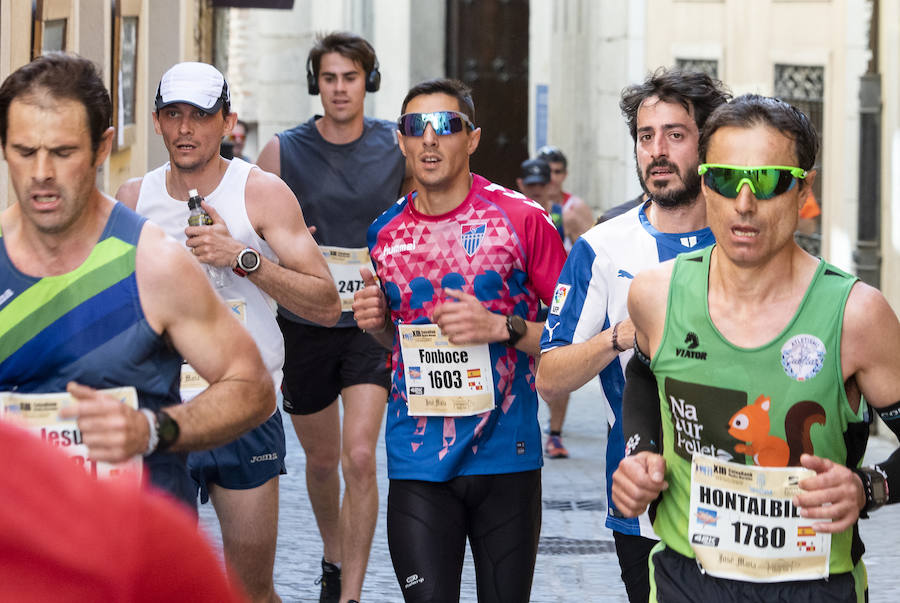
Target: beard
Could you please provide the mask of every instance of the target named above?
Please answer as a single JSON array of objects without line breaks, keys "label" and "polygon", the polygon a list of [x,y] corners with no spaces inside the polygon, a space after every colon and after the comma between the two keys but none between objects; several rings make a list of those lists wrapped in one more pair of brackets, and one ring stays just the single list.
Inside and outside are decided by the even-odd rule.
[{"label": "beard", "polygon": [[[686,178],[681,172],[677,165],[665,159],[651,161],[643,173],[639,164],[635,161],[637,174],[643,190],[658,205],[665,208],[672,208],[691,205],[699,196],[701,192],[701,178],[697,171],[697,166],[693,166],[689,169]],[[648,188],[646,181],[652,169],[657,167],[665,167],[672,170],[673,174],[681,179],[682,183],[681,187],[660,192],[653,192]]]}]

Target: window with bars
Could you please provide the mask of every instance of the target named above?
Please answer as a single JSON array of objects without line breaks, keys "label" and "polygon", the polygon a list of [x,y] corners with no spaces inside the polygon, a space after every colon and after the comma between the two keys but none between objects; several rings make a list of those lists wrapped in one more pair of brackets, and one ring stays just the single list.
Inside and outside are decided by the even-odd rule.
[{"label": "window with bars", "polygon": [[683,71],[704,73],[715,79],[718,79],[718,61],[714,59],[676,58],[676,67]]},{"label": "window with bars", "polygon": [[[820,142],[819,153],[814,165],[818,173],[812,189],[820,208],[825,207],[822,192],[823,173],[820,162],[822,150],[824,146],[823,130],[824,110],[824,66],[776,64],[774,78],[774,96],[791,104],[806,114],[818,133]],[[819,256],[821,248],[820,221],[816,220],[815,232],[808,234],[797,234],[797,240],[806,250]]]}]

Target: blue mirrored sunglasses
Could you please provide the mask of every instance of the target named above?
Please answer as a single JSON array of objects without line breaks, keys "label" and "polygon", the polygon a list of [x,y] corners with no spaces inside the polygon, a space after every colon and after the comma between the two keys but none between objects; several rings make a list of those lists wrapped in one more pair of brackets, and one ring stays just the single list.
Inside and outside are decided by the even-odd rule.
[{"label": "blue mirrored sunglasses", "polygon": [[431,124],[434,131],[439,136],[452,134],[463,131],[464,127],[468,126],[471,131],[476,128],[467,115],[456,111],[439,111],[426,113],[408,113],[400,116],[397,123],[399,132],[406,136],[418,137],[424,135],[427,125]]}]

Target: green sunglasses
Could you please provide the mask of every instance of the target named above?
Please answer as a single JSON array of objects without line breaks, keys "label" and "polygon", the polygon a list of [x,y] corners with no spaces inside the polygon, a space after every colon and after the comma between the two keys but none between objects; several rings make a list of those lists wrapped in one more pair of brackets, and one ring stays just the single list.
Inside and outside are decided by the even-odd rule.
[{"label": "green sunglasses", "polygon": [[742,187],[746,183],[756,198],[762,200],[770,199],[791,190],[798,179],[806,179],[807,171],[799,167],[781,166],[741,166],[721,164],[700,164],[698,171],[708,188],[725,197],[733,199],[737,197]]}]

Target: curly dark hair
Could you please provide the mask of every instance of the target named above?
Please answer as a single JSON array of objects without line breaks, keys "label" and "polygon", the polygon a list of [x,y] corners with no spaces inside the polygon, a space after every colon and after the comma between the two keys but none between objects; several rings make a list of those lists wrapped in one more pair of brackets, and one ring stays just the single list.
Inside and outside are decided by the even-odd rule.
[{"label": "curly dark hair", "polygon": [[44,91],[54,98],[75,100],[85,107],[93,151],[97,151],[103,134],[111,125],[112,106],[109,94],[103,83],[99,70],[90,60],[76,55],[59,52],[51,52],[38,57],[9,75],[0,87],[0,144],[5,147],[7,140],[9,106],[17,98]]},{"label": "curly dark hair", "polygon": [[698,129],[702,130],[705,122],[712,112],[731,98],[730,92],[720,80],[715,79],[704,73],[688,71],[675,68],[669,69],[660,67],[640,84],[629,86],[622,91],[619,106],[626,119],[632,139],[637,141],[637,113],[643,101],[650,97],[655,97],[662,101],[673,103],[678,102],[689,114],[693,109],[693,117]]},{"label": "curly dark hair", "polygon": [[717,108],[709,117],[699,139],[698,148],[701,163],[706,162],[706,154],[711,136],[719,129],[725,127],[749,128],[758,124],[770,126],[793,140],[799,167],[805,170],[813,169],[819,147],[819,140],[815,129],[807,115],[795,107],[777,98],[763,96],[755,94],[744,94]]}]

